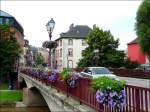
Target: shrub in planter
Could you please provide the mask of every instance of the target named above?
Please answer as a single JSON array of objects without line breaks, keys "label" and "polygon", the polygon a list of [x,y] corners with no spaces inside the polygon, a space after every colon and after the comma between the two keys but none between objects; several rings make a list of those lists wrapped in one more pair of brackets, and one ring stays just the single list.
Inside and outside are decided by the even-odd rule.
[{"label": "shrub in planter", "polygon": [[91,84],[92,88],[96,91],[96,99],[98,103],[103,103],[103,104],[111,106],[113,108],[117,108],[122,109],[120,108],[126,104],[126,100],[124,99],[126,99],[125,90],[124,92],[125,81],[120,81],[113,79],[109,77],[104,76],[96,79],[93,79]]},{"label": "shrub in planter", "polygon": [[68,69],[64,69],[60,74],[60,75],[65,82],[67,82],[68,77],[69,79],[69,74],[72,72]]}]

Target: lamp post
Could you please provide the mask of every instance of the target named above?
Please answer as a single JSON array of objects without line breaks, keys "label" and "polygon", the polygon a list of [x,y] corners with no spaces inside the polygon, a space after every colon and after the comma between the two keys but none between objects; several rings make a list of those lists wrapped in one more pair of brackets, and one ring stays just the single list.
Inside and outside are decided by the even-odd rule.
[{"label": "lamp post", "polygon": [[[43,47],[49,48],[49,66],[52,67],[51,64],[51,50],[52,48],[56,48],[57,47],[57,43],[55,41],[51,41],[52,35],[53,30],[55,25],[55,22],[52,17],[50,21],[48,21],[48,24],[47,22],[46,26],[49,36],[50,41],[46,41],[43,43]],[[54,64],[53,66],[55,66]]]},{"label": "lamp post", "polygon": [[[50,42],[51,40],[52,34],[55,24],[55,22],[52,17],[50,21],[48,21],[48,24],[47,22],[46,26],[49,36]],[[49,47],[49,64],[51,68],[51,47]]]},{"label": "lamp post", "polygon": [[69,67],[69,62],[68,64],[69,59],[68,61],[69,55],[67,53],[66,57],[67,55],[67,70]]},{"label": "lamp post", "polygon": [[96,62],[95,65],[98,66],[99,53],[99,49],[95,49],[94,52],[95,53],[94,60],[92,61]]}]

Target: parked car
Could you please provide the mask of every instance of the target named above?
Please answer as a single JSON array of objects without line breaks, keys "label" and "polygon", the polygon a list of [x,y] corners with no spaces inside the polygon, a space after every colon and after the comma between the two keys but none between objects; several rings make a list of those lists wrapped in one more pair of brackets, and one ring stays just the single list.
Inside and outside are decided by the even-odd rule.
[{"label": "parked car", "polygon": [[150,65],[148,64],[142,64],[141,66],[140,64],[140,69],[144,70],[145,71],[150,71]]},{"label": "parked car", "polygon": [[111,77],[115,79],[117,79],[117,76],[112,73],[108,68],[104,67],[88,67],[84,69],[80,74],[81,77],[93,78],[97,78],[102,76],[106,76]]}]

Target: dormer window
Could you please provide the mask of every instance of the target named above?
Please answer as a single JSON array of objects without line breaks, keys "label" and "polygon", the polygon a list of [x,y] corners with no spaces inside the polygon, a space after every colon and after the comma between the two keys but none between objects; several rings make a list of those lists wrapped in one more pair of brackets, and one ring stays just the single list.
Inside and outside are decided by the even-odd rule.
[{"label": "dormer window", "polygon": [[73,39],[69,39],[68,41],[68,45],[73,45]]},{"label": "dormer window", "polygon": [[62,40],[60,40],[60,46],[62,46]]}]

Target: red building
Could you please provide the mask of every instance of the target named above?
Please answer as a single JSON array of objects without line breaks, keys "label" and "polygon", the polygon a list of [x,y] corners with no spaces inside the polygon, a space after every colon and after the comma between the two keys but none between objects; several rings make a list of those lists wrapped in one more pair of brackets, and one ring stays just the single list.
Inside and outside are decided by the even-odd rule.
[{"label": "red building", "polygon": [[128,56],[128,58],[132,61],[137,61],[141,64],[145,64],[146,62],[146,55],[142,53],[142,52],[138,43],[138,38],[136,38],[136,39],[132,41],[129,43],[128,44],[127,52]]}]

